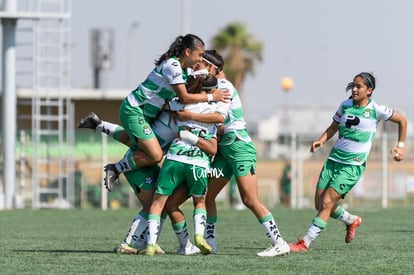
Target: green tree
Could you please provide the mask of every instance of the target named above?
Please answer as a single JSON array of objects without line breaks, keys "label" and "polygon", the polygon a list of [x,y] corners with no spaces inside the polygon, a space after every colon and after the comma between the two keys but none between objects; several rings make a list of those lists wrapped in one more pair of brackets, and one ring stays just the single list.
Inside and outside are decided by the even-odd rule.
[{"label": "green tree", "polygon": [[224,70],[227,79],[232,82],[236,89],[241,92],[244,80],[247,74],[251,74],[254,75],[254,66],[256,61],[262,61],[262,56],[263,44],[255,39],[255,37],[247,31],[246,25],[238,22],[234,22],[229,24],[219,31],[219,33],[213,37],[211,41],[213,48],[219,52],[223,57],[225,63]]}]

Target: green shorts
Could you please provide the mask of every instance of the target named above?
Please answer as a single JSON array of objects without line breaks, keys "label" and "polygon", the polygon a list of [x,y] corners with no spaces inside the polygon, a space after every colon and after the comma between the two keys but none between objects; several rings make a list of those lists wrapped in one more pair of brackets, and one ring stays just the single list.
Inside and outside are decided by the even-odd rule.
[{"label": "green shorts", "polygon": [[137,142],[137,140],[148,140],[156,137],[151,127],[149,122],[144,118],[143,110],[139,107],[134,107],[130,105],[127,99],[124,99],[120,107],[119,114],[119,119],[126,132],[127,132],[132,146],[134,146]]},{"label": "green shorts", "polygon": [[208,176],[208,170],[202,167],[197,166],[168,159],[165,159],[162,166],[158,180],[156,186],[156,193],[163,195],[169,196],[173,194],[174,190],[180,185],[184,185],[188,191],[189,195],[201,196],[205,195],[207,190]]},{"label": "green shorts", "polygon": [[249,139],[243,140],[238,137],[241,135],[248,135],[243,131],[237,131],[237,135],[234,133],[227,133],[222,137],[229,141],[229,142],[219,144],[218,152],[216,155],[212,164],[211,177],[223,177],[229,179],[233,176],[239,177],[248,175],[249,173],[254,174],[256,173],[256,150],[253,142]]},{"label": "green shorts", "polygon": [[328,189],[329,187],[333,188],[336,192],[344,198],[347,193],[352,189],[361,177],[365,169],[365,165],[357,166],[359,165],[352,165],[340,163],[329,159],[326,159],[325,163],[319,176],[318,182],[316,188],[324,190]]},{"label": "green shorts", "polygon": [[160,172],[160,168],[158,165],[154,165],[149,167],[141,168],[126,172],[124,174],[129,184],[134,191],[135,195],[139,193],[141,189],[146,190],[155,189],[158,176]]}]

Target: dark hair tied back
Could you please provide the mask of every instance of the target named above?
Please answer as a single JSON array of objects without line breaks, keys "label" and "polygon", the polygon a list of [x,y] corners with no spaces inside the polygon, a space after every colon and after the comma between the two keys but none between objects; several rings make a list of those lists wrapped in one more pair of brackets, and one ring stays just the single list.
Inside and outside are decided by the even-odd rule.
[{"label": "dark hair tied back", "polygon": [[353,82],[351,82],[347,84],[346,88],[346,92],[349,92],[347,91],[352,90],[354,85]]},{"label": "dark hair tied back", "polygon": [[218,72],[222,71],[224,66],[224,61],[221,55],[215,50],[206,50],[202,55],[205,60],[210,63],[213,64]]},{"label": "dark hair tied back", "polygon": [[[361,72],[354,77],[354,79],[357,77],[361,77],[364,81],[367,86],[373,90],[374,90],[376,86],[376,82],[375,78],[371,73],[365,72]],[[346,91],[352,90],[354,86],[354,84],[353,82],[349,82],[346,87]]]},{"label": "dark hair tied back", "polygon": [[372,88],[374,90],[376,85],[375,84],[375,79],[373,75],[367,72],[361,72],[358,76],[362,77],[365,81],[368,87]]},{"label": "dark hair tied back", "polygon": [[172,57],[177,57],[181,55],[186,49],[194,50],[204,46],[204,43],[202,39],[197,36],[193,34],[188,34],[184,36],[181,35],[176,37],[175,41],[171,44],[168,50],[163,54],[161,56],[158,60],[155,61],[155,65],[159,65],[164,61]]}]

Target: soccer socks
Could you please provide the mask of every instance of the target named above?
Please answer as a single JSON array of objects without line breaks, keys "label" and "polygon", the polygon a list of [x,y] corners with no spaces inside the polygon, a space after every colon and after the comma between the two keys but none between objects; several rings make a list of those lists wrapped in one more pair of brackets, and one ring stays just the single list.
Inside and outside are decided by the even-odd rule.
[{"label": "soccer socks", "polygon": [[213,240],[213,242],[216,238],[216,228],[217,216],[207,216],[206,228],[205,230],[204,237],[209,243],[209,240]]},{"label": "soccer socks", "polygon": [[135,243],[136,241],[136,237],[134,233],[138,226],[140,222],[139,218],[138,220],[138,214],[133,220],[131,224],[128,232],[122,243],[123,244],[134,245],[131,243]]},{"label": "soccer socks", "polygon": [[147,227],[147,219],[148,215],[142,211],[140,211],[133,220],[128,233],[123,242],[123,244],[134,245],[135,245],[135,243],[143,238],[143,233]]},{"label": "soccer socks", "polygon": [[339,220],[343,222],[347,225],[349,225],[351,224],[355,221],[356,217],[356,216],[351,214],[347,211],[340,205],[337,205],[337,206],[335,210],[331,215],[332,218]]},{"label": "soccer socks", "polygon": [[96,128],[96,130],[100,130],[101,132],[106,134],[118,140],[118,139],[115,137],[120,135],[118,134],[123,131],[121,130],[124,130],[121,126],[105,121],[102,120],[101,124],[99,124]]},{"label": "soccer socks", "polygon": [[172,225],[174,231],[176,235],[178,240],[181,247],[185,247],[189,239],[189,236],[186,221],[184,220],[180,222]]},{"label": "soccer socks", "polygon": [[137,168],[135,162],[133,158],[133,151],[130,149],[128,149],[124,156],[119,162],[115,163],[115,166],[118,172],[121,173],[127,172]]},{"label": "soccer socks", "polygon": [[193,213],[194,225],[195,235],[199,235],[204,236],[206,225],[206,216],[207,214],[206,209],[202,208],[196,208]]},{"label": "soccer socks", "polygon": [[265,232],[267,237],[268,237],[272,244],[280,243],[284,243],[284,241],[280,233],[277,225],[271,213],[268,213],[268,214],[258,219],[259,222],[263,228]]},{"label": "soccer socks", "polygon": [[154,245],[158,242],[157,241],[159,235],[160,223],[160,216],[151,214],[148,217],[148,230],[147,241],[147,245]]},{"label": "soccer socks", "polygon": [[309,248],[310,245],[313,240],[326,228],[327,224],[328,223],[324,221],[317,216],[312,220],[312,222],[308,229],[306,234],[303,238],[305,245],[305,246]]}]

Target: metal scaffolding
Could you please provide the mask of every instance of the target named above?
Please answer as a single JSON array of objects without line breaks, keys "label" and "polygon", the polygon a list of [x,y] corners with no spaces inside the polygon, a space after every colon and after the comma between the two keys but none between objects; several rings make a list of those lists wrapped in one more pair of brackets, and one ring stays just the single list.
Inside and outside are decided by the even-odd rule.
[{"label": "metal scaffolding", "polygon": [[[8,156],[4,151],[4,169],[15,172],[15,148],[17,113],[15,109],[17,104],[9,104],[16,101],[16,87],[32,89],[31,114],[18,114],[21,117],[30,117],[32,123],[31,136],[32,156],[31,160],[32,174],[32,208],[66,208],[71,207],[74,200],[74,162],[72,154],[74,143],[73,114],[73,106],[68,95],[70,79],[70,0],[32,0],[23,1],[7,0],[0,14],[3,26],[3,44],[8,45],[3,50],[3,69],[7,70],[14,69],[3,74],[3,105],[8,108],[8,119],[4,119],[3,128],[4,135],[11,135],[9,139],[4,138],[4,149],[9,148]],[[4,173],[5,208],[16,208],[16,186],[15,174],[9,173]],[[9,58],[6,52],[11,50],[15,54]]]}]

